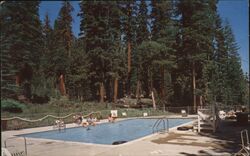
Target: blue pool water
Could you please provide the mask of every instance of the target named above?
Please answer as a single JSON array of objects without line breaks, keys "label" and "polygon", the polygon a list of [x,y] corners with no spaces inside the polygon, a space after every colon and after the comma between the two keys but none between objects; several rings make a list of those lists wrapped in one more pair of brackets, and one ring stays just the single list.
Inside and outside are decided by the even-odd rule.
[{"label": "blue pool water", "polygon": [[[109,144],[109,145],[116,141],[129,141],[137,139],[144,136],[149,135],[153,133],[153,126],[155,123],[157,119],[130,119],[128,120],[118,121],[114,123],[108,123],[98,124],[95,126],[90,126],[88,130],[88,128],[79,127],[73,128],[68,128],[64,131],[58,132],[60,131],[56,130],[41,132],[26,134],[20,135],[22,136],[34,138],[41,138],[59,140],[67,141],[82,142],[88,143],[105,144]],[[169,119],[169,128],[173,127],[192,121],[192,119]],[[163,124],[161,124],[161,125],[163,129]]]}]

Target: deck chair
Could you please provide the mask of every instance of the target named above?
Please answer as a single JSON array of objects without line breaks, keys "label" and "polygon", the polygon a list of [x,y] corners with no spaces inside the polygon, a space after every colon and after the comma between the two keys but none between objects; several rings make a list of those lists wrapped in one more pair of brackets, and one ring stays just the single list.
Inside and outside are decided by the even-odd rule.
[{"label": "deck chair", "polygon": [[122,112],[122,116],[126,117],[127,115],[127,113],[126,112]]},{"label": "deck chair", "polygon": [[55,120],[55,122],[53,126],[53,129],[58,129],[60,131],[61,130],[65,130],[66,128],[66,126],[62,120]]},{"label": "deck chair", "polygon": [[111,110],[111,117],[116,118],[118,117],[118,113],[117,110]]},{"label": "deck chair", "polygon": [[7,149],[2,147],[1,150],[2,151],[1,156],[26,156],[25,152],[24,151],[20,151],[12,152],[12,153],[8,151],[10,150]]},{"label": "deck chair", "polygon": [[1,156],[11,156],[11,154],[7,149],[2,147],[1,149],[2,153],[1,151]]},{"label": "deck chair", "polygon": [[236,153],[235,156],[239,155],[248,156],[250,155],[250,146],[248,132],[245,128],[245,130],[242,130],[241,133],[241,140],[242,144],[241,145],[242,147],[239,152]]}]

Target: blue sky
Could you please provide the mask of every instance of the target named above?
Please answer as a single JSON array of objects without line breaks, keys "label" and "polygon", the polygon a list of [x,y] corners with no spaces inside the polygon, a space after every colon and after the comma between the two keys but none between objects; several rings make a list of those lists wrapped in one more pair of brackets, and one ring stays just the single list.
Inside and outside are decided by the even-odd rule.
[{"label": "blue sky", "polygon": [[[249,5],[248,0],[220,0],[218,4],[218,11],[221,17],[228,20],[232,27],[232,29],[236,39],[236,41],[240,47],[239,52],[241,58],[242,68],[244,72],[248,72],[249,74],[249,9]],[[39,9],[40,18],[43,22],[46,12],[48,12],[51,21],[51,25],[53,25],[54,21],[57,17],[60,9],[61,7],[61,2],[59,1],[42,1],[40,5],[40,11]],[[72,26],[74,35],[77,37],[80,31],[79,26],[80,28],[80,19],[77,15],[80,9],[79,6],[79,2],[77,1],[73,1],[71,2],[74,8],[74,13],[73,11],[72,15],[74,19]]]}]

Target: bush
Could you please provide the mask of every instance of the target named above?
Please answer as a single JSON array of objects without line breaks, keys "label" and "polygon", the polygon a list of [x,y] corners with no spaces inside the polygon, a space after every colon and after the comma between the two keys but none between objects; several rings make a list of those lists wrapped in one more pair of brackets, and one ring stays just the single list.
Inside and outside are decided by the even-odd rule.
[{"label": "bush", "polygon": [[41,104],[48,103],[49,99],[49,97],[45,95],[46,96],[39,96],[35,94],[33,94],[31,100],[32,104],[33,103]]},{"label": "bush", "polygon": [[66,107],[71,105],[72,104],[72,100],[71,102],[66,96],[61,96],[59,99],[55,98],[51,98],[49,102],[49,106],[50,105],[58,107]]},{"label": "bush", "polygon": [[17,101],[10,99],[3,99],[5,100],[1,100],[1,110],[4,111],[10,112],[13,113],[19,113],[23,112],[23,111],[26,107],[25,105]]}]

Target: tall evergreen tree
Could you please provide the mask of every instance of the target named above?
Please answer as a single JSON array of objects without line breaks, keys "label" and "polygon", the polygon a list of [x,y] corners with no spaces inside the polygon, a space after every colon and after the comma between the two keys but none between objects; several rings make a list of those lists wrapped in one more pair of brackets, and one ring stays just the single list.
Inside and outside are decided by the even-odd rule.
[{"label": "tall evergreen tree", "polygon": [[[8,76],[9,82],[16,76],[16,84],[21,86],[23,90],[23,94],[28,98],[31,98],[31,93],[30,82],[32,78],[34,72],[36,75],[36,71],[39,67],[39,55],[41,54],[42,46],[41,29],[41,25],[38,12],[39,6],[39,1],[35,1],[28,3],[21,1],[19,2],[9,1],[3,3],[1,7],[3,7],[3,14],[1,15],[3,20],[2,42],[0,43],[4,43],[3,51],[6,52],[4,55],[13,65],[12,69],[11,68],[12,73]],[[14,85],[12,80],[12,85]]]},{"label": "tall evergreen tree", "polygon": [[[213,39],[214,21],[215,17],[214,15],[215,11],[216,1],[209,2],[207,1],[199,0],[195,1],[188,0],[184,1],[179,1],[178,6],[178,11],[181,16],[180,24],[181,28],[180,33],[181,31],[181,51],[182,59],[180,66],[184,67],[181,71],[188,71],[186,76],[191,77],[190,81],[192,82],[193,102],[194,109],[196,109],[197,104],[196,103],[196,97],[199,93],[200,95],[199,91],[204,85],[202,79],[202,71],[204,63],[213,52]],[[191,91],[191,88],[188,88],[189,92]],[[182,85],[185,86],[187,85]]]},{"label": "tall evergreen tree", "polygon": [[42,70],[46,77],[55,77],[55,72],[51,67],[51,59],[53,54],[54,46],[56,46],[55,43],[54,37],[53,30],[50,24],[50,21],[48,13],[46,13],[43,25],[43,33],[44,49],[42,55],[42,60],[41,65]]},{"label": "tall evergreen tree", "polygon": [[82,101],[84,100],[88,100],[91,98],[90,87],[90,83],[88,75],[89,71],[89,60],[86,54],[83,43],[82,39],[78,39],[74,41],[72,46],[71,48],[72,54],[70,58],[69,59],[69,65],[67,75],[68,80],[67,80],[69,96],[72,99],[77,99]]},{"label": "tall evergreen tree", "polygon": [[161,98],[165,98],[168,97],[168,98],[167,102],[171,96],[168,95],[172,94],[171,79],[170,79],[166,77],[171,77],[171,73],[173,69],[175,66],[175,51],[174,47],[175,43],[175,37],[177,32],[177,28],[175,22],[173,18],[173,13],[174,9],[173,8],[174,4],[170,1],[152,1],[151,3],[152,7],[152,11],[151,15],[152,21],[152,29],[151,27],[152,33],[152,39],[165,47],[164,51],[163,51],[158,55],[158,59],[154,61],[155,65],[159,66],[158,67],[156,72],[160,73],[161,74],[157,75],[154,76],[156,89],[159,91]]},{"label": "tall evergreen tree", "polygon": [[121,25],[122,29],[123,41],[126,46],[125,45],[127,52],[127,72],[126,89],[126,93],[129,95],[131,95],[132,91],[131,90],[131,86],[133,85],[131,81],[131,78],[135,76],[134,73],[135,71],[133,62],[132,62],[135,56],[134,52],[136,44],[136,37],[137,27],[136,22],[137,8],[136,1],[132,0],[128,0],[130,1],[123,1],[119,2],[119,5],[122,12],[123,13],[121,19]]},{"label": "tall evergreen tree", "polygon": [[58,37],[59,41],[60,39],[61,41],[64,46],[67,53],[70,58],[71,55],[70,48],[72,44],[73,40],[72,25],[73,19],[71,14],[74,9],[69,1],[64,1],[62,4],[62,8],[60,9],[59,14],[57,21],[57,26],[55,32]]},{"label": "tall evergreen tree", "polygon": [[1,24],[0,22],[1,31],[0,36],[1,34],[1,42],[0,46],[1,52],[1,98],[15,97],[17,90],[17,88],[15,84],[15,80],[16,70],[11,62],[11,56],[9,52],[10,49],[12,45],[10,44],[12,43],[10,39],[7,38],[7,37],[10,32],[9,27],[12,23],[11,18],[11,9],[15,7],[13,6],[16,5],[12,2],[8,2],[8,3],[5,2],[0,5],[1,13],[0,11],[0,16]]},{"label": "tall evergreen tree", "polygon": [[236,42],[230,25],[228,21],[226,21],[225,24],[224,28],[225,46],[226,49],[228,54],[227,62],[227,72],[226,76],[227,80],[227,85],[229,94],[227,97],[228,101],[232,104],[244,103],[243,102],[242,95],[244,95],[244,86],[243,88],[244,77],[243,72],[241,68],[240,55],[239,57],[238,50],[239,48]]},{"label": "tall evergreen tree", "polygon": [[[86,52],[89,58],[91,63],[90,72],[89,74],[91,79],[92,93],[95,97],[99,96],[100,102],[104,102],[105,90],[107,90],[106,93],[110,93],[111,89],[112,75],[117,75],[117,73],[115,74],[114,68],[112,65],[117,58],[114,58],[115,54],[112,53],[118,52],[121,47],[120,30],[120,19],[119,14],[120,14],[117,2],[107,2],[97,1],[93,2],[85,1],[81,1],[81,13],[79,14],[82,18],[81,22],[81,26],[80,28],[83,33],[83,38],[85,42],[86,46]],[[106,94],[109,100],[111,96]],[[98,90],[98,94],[96,95],[97,90]]]},{"label": "tall evergreen tree", "polygon": [[108,33],[106,39],[108,48],[107,53],[108,51],[108,57],[111,58],[110,61],[108,68],[107,78],[108,80],[106,84],[106,95],[108,100],[116,102],[118,95],[118,93],[119,81],[123,80],[126,72],[125,71],[125,55],[122,44],[121,35],[121,21],[120,19],[122,15],[122,12],[119,6],[119,2],[107,2],[108,6],[108,17],[107,15],[108,23],[107,31]]},{"label": "tall evergreen tree", "polygon": [[148,25],[149,27],[148,19],[149,21],[148,12],[148,7],[145,1],[141,0],[139,5],[139,9],[137,17],[138,27],[138,29],[136,37],[137,41],[137,45],[141,44],[143,42],[141,41],[145,41],[149,40],[149,32]]},{"label": "tall evergreen tree", "polygon": [[[66,88],[68,87],[67,82],[67,76],[66,73],[68,72],[67,69],[69,66],[69,59],[67,59],[71,57],[71,46],[73,42],[72,24],[73,18],[72,20],[71,12],[73,11],[73,7],[69,1],[64,1],[62,4],[62,8],[60,9],[58,18],[55,20],[53,36],[54,42],[55,40],[54,47],[54,55],[51,61],[52,61],[52,65],[54,70],[56,74],[57,79],[61,80],[62,83],[61,86],[58,86],[62,95],[66,95],[66,90],[61,88],[65,88],[64,86],[66,83]],[[65,80],[66,82],[62,82]]]},{"label": "tall evergreen tree", "polygon": [[138,94],[143,94],[142,91],[144,91],[146,92],[145,96],[148,96],[149,94],[149,90],[148,86],[149,86],[147,79],[148,79],[147,74],[139,73],[142,72],[139,67],[138,52],[138,47],[143,41],[145,42],[149,40],[149,27],[148,29],[149,24],[148,7],[146,2],[141,0],[139,4],[137,1],[136,5],[138,5],[138,10],[136,16],[135,16],[137,28],[136,29],[135,35],[134,35],[136,39],[135,46],[133,54],[134,54],[132,68],[135,69],[131,72],[135,73],[132,76],[132,85],[135,78],[136,78],[137,83],[136,84],[136,97],[138,98],[141,96]]}]

